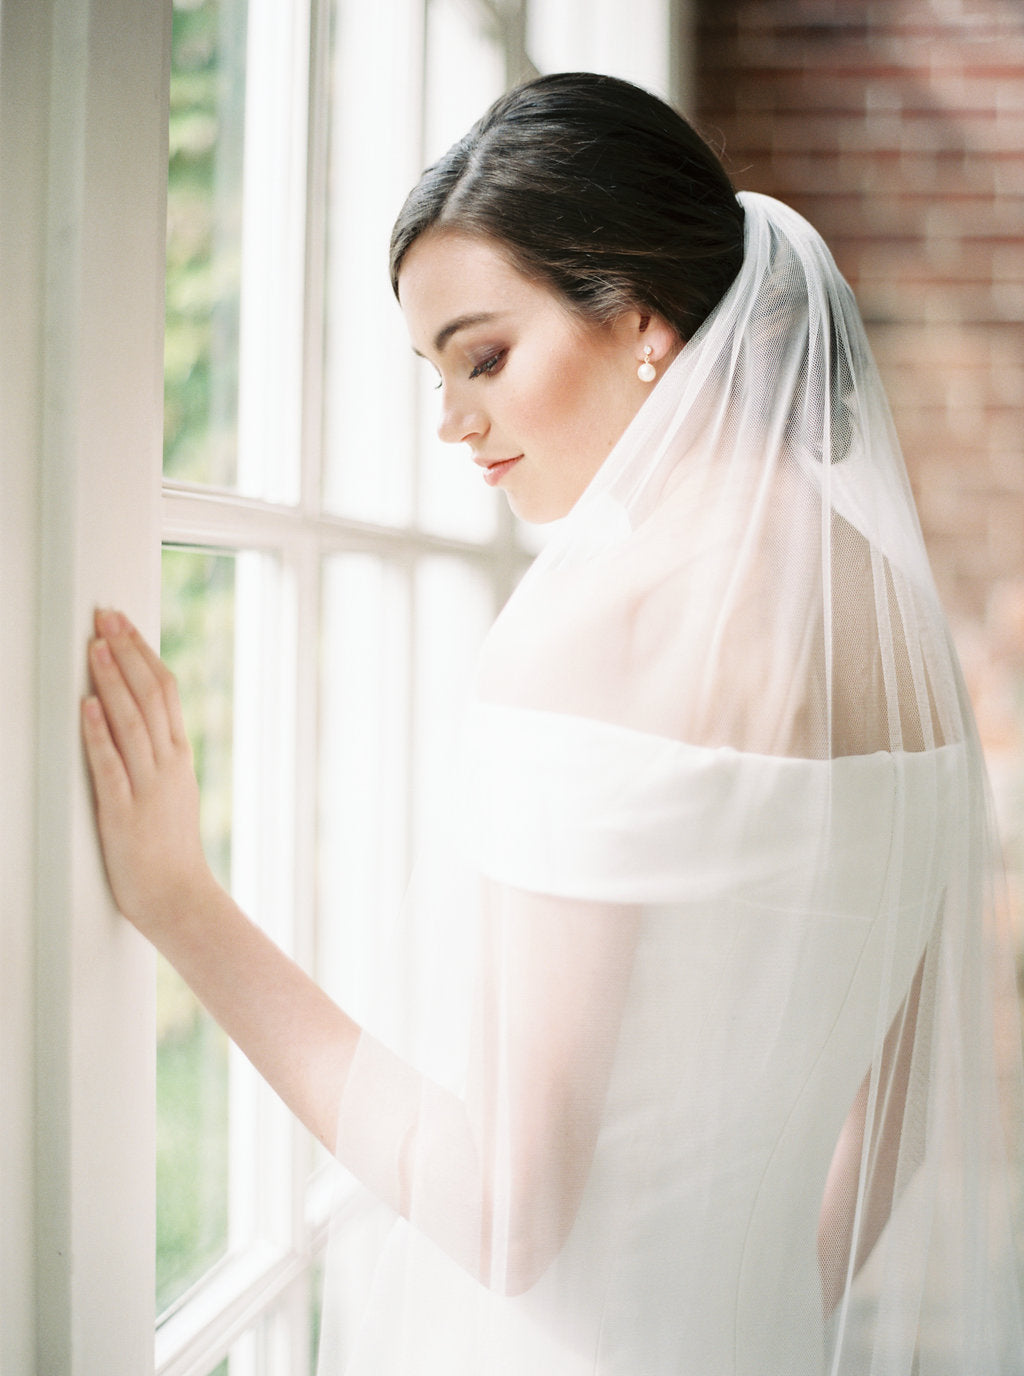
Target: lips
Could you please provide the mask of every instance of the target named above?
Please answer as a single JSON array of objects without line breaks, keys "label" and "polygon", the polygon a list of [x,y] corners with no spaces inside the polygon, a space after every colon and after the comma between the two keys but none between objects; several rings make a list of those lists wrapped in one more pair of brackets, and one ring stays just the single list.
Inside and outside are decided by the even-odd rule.
[{"label": "lips", "polygon": [[520,455],[511,458],[494,461],[488,461],[478,458],[474,461],[484,468],[484,480],[491,486],[497,485],[501,480],[520,460],[524,456]]}]

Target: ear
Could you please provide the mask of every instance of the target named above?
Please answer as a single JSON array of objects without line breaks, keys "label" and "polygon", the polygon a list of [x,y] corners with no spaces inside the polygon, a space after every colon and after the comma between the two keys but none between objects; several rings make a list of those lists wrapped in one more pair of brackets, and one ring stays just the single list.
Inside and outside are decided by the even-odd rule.
[{"label": "ear", "polygon": [[638,364],[644,360],[646,346],[650,347],[650,361],[656,365],[664,365],[671,361],[683,346],[683,342],[674,328],[659,314],[637,310],[632,310],[623,314],[618,323],[623,344],[630,348]]},{"label": "ear", "polygon": [[637,331],[637,352],[638,362],[644,355],[645,346],[651,346],[651,359],[656,363],[666,363],[671,361],[682,347],[683,343],[676,330],[659,314],[640,314]]}]

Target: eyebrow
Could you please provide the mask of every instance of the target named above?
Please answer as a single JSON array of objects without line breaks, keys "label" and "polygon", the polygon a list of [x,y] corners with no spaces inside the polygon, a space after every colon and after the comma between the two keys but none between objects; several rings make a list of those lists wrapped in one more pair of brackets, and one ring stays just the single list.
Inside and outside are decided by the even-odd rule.
[{"label": "eyebrow", "polygon": [[[462,315],[451,321],[439,330],[434,339],[433,344],[434,351],[439,354],[443,351],[452,336],[463,329],[480,324],[488,323],[498,318],[501,313],[491,312],[482,312]],[[420,352],[414,349],[415,354]]]}]

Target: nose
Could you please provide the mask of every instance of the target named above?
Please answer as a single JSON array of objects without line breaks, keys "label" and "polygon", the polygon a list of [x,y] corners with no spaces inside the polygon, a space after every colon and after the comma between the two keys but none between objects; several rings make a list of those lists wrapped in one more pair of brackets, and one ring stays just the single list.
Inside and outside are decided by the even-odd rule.
[{"label": "nose", "polygon": [[443,393],[440,414],[437,427],[437,434],[442,442],[455,444],[472,440],[483,436],[487,429],[486,417],[478,408],[465,405],[446,387]]}]

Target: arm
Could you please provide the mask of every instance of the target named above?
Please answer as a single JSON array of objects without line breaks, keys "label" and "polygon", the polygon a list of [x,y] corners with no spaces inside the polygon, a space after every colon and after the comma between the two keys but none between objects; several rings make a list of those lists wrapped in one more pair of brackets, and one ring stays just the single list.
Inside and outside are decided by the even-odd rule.
[{"label": "arm", "polygon": [[638,923],[636,910],[614,905],[586,904],[487,885],[477,1011],[469,1043],[468,1085],[461,1098],[423,1078],[368,1036],[360,1043],[342,1100],[338,1154],[360,1178],[470,1272],[498,1293],[514,1296],[530,1288],[562,1249],[578,1212],[596,1144],[631,971]]},{"label": "arm", "polygon": [[249,921],[215,880],[200,847],[197,788],[174,677],[124,618],[99,616],[96,628],[106,636],[90,646],[90,663],[97,696],[83,703],[83,737],[94,784],[99,831],[108,873],[118,908],[177,969],[207,1008],[297,1116],[329,1149],[333,1147],[341,1087],[359,1037],[359,1029],[256,925]]},{"label": "arm", "polygon": [[352,1171],[483,1281],[507,1293],[527,1288],[561,1247],[575,1216],[593,1152],[630,966],[636,919],[628,910],[567,902],[492,888],[487,912],[474,1066],[465,1099],[439,1088],[378,1045],[241,913],[210,873],[198,838],[198,793],[173,676],[129,624],[110,615],[99,618],[90,657],[96,696],[83,703],[83,734],[95,789],[99,830],[114,896],[122,912],[166,956],[288,1106]]}]

